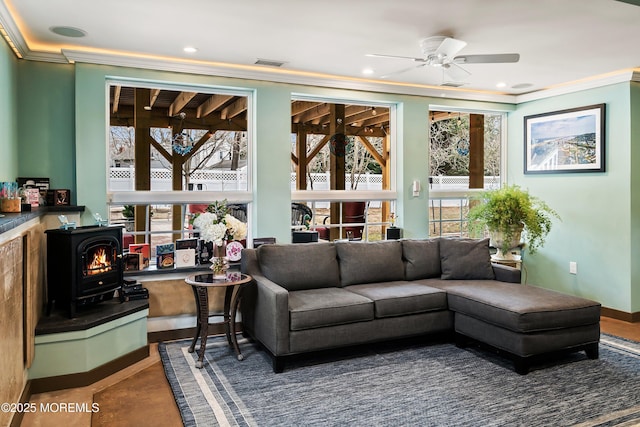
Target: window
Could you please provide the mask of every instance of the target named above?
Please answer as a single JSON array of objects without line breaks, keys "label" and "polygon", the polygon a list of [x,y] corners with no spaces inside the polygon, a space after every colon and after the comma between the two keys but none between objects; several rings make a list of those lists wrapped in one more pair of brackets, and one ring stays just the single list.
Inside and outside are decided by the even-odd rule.
[{"label": "window", "polygon": [[[310,209],[310,227],[319,231],[321,238],[329,240],[344,238],[380,240],[388,223],[395,199],[392,180],[392,120],[394,109],[392,105],[352,103],[340,103],[336,101],[301,98],[292,99],[291,174],[292,199],[305,205]],[[292,228],[304,227],[300,219],[292,218]]]},{"label": "window", "polygon": [[503,142],[505,118],[501,113],[452,111],[443,109],[429,111],[429,168],[430,172],[429,229],[430,236],[468,236],[467,227],[468,199],[470,194],[475,191],[501,187],[503,150],[505,146]]},{"label": "window", "polygon": [[249,172],[250,154],[250,127],[248,122],[251,97],[249,92],[197,87],[159,86],[146,87],[118,81],[109,82],[108,180],[109,222],[126,224],[125,243],[150,243],[153,250],[157,244],[168,243],[191,235],[189,217],[212,201],[225,199],[230,203],[245,204],[251,200]]}]

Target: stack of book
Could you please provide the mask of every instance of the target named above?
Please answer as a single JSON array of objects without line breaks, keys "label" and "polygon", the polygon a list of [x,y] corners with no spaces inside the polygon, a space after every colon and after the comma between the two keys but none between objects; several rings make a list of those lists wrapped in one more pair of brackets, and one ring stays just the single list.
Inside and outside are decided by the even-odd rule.
[{"label": "stack of book", "polygon": [[132,280],[128,280],[124,279],[122,287],[119,291],[120,301],[122,302],[145,299],[149,298],[148,290],[142,286],[143,285]]}]

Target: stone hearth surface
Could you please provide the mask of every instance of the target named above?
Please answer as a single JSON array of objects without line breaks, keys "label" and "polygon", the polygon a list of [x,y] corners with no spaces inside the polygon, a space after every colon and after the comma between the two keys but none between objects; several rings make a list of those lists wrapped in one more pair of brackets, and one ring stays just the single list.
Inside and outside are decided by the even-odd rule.
[{"label": "stone hearth surface", "polygon": [[73,318],[68,318],[68,310],[54,309],[50,316],[43,316],[36,327],[35,336],[41,335],[74,331],[85,330],[92,328],[139,311],[141,311],[149,308],[148,300],[138,300],[134,301],[120,302],[118,298],[114,296],[114,299],[105,301],[84,307],[82,307],[78,310],[77,317]]}]

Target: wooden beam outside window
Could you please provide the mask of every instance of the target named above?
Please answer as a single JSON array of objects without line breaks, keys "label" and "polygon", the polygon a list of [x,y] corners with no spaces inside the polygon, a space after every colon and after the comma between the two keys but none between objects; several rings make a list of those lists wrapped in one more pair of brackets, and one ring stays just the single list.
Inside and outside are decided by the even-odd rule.
[{"label": "wooden beam outside window", "polygon": [[469,123],[469,188],[484,188],[484,115],[480,114],[470,114]]}]

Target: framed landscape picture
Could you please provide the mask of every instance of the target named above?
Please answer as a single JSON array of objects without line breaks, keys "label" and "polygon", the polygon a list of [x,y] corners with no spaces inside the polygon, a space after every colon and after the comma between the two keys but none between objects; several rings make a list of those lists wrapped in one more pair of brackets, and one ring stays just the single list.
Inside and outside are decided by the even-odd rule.
[{"label": "framed landscape picture", "polygon": [[528,116],[524,118],[525,149],[524,174],[562,173],[579,172],[605,172],[605,104],[594,105],[559,111]]}]

